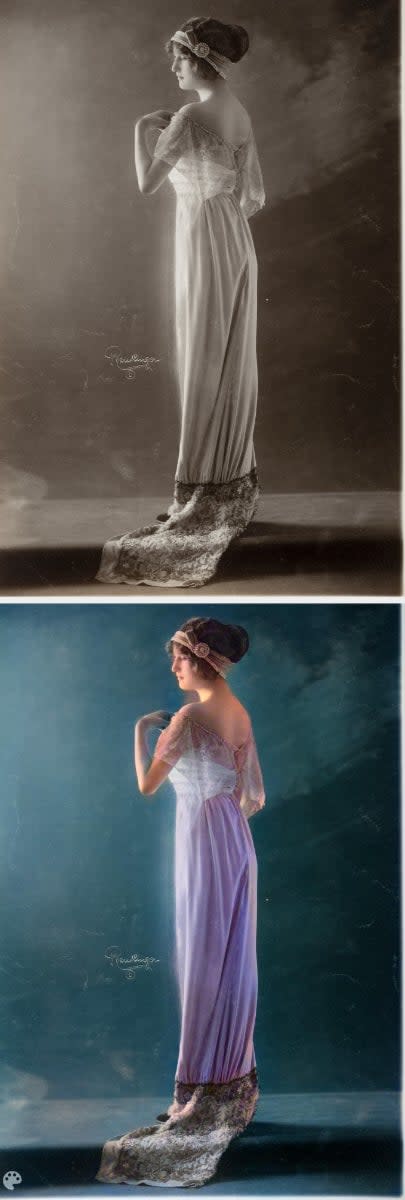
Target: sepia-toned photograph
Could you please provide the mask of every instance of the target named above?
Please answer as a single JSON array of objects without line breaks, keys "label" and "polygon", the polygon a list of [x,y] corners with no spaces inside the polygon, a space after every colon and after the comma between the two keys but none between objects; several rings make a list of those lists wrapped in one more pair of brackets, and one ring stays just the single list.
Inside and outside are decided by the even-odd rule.
[{"label": "sepia-toned photograph", "polygon": [[3,129],[2,244],[2,479],[0,513],[0,584],[1,594],[175,596],[181,588],[193,595],[397,595],[401,593],[399,355],[399,11],[395,0],[292,0],[286,5],[230,0],[211,16],[191,16],[184,6],[116,0],[35,0],[4,0],[0,14]]}]

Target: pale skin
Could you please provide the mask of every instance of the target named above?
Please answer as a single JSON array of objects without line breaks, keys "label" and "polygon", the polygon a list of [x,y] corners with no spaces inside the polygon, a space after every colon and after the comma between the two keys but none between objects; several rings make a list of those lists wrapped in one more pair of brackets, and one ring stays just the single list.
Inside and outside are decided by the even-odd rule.
[{"label": "pale skin", "polygon": [[[240,102],[232,92],[226,80],[217,73],[214,78],[205,79],[200,73],[199,64],[175,47],[171,70],[176,74],[180,90],[189,90],[198,92],[199,100],[182,106],[181,111],[185,112],[194,120],[211,129],[221,137],[236,146],[242,143],[248,135],[250,126],[248,114]],[[166,179],[171,169],[171,165],[159,159],[154,159],[148,148],[148,135],[151,130],[161,132],[168,125],[173,114],[170,110],[160,109],[139,118],[135,125],[135,143],[134,148],[136,173],[140,191],[144,194],[151,194],[158,190]]]},{"label": "pale skin", "polygon": [[[250,726],[248,714],[223,677],[217,675],[214,679],[206,679],[200,674],[197,666],[182,652],[181,647],[175,644],[172,659],[172,671],[176,676],[179,687],[182,691],[197,693],[198,700],[185,705],[184,710],[197,722],[216,733],[236,747],[242,744],[249,732]],[[159,710],[142,716],[135,725],[134,752],[135,771],[140,792],[144,795],[150,795],[157,791],[169,774],[172,766],[154,757],[151,762],[146,740],[147,730],[154,726],[162,729],[167,725],[170,714]]]}]

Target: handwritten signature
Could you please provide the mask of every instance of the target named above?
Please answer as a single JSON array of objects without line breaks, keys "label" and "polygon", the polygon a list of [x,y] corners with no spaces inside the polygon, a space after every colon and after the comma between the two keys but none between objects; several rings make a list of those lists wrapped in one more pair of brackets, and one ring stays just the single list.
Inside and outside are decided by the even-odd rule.
[{"label": "handwritten signature", "polygon": [[137,370],[144,369],[148,371],[152,370],[154,365],[161,361],[153,356],[141,356],[135,352],[128,356],[123,356],[119,346],[109,346],[105,352],[105,357],[110,363],[115,365],[129,379],[134,378]]},{"label": "handwritten signature", "polygon": [[123,957],[119,952],[118,947],[112,946],[107,949],[105,953],[105,958],[112,964],[120,968],[127,978],[131,979],[135,977],[136,971],[142,969],[147,970],[151,970],[153,965],[160,961],[152,956],[141,956],[137,954],[133,954],[128,958]]}]

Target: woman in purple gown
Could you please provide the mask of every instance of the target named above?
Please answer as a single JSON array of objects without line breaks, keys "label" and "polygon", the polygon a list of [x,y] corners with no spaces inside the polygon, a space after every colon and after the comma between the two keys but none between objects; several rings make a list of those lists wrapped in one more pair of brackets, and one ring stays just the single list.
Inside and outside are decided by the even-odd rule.
[{"label": "woman in purple gown", "polygon": [[[181,1009],[181,1032],[173,1101],[156,1125],[140,1128],[106,1142],[97,1179],[107,1182],[142,1183],[164,1186],[200,1186],[214,1174],[219,1160],[231,1139],[245,1128],[254,1114],[259,1093],[253,1038],[257,997],[256,929],[257,861],[248,819],[264,805],[263,783],[250,717],[225,680],[228,669],[248,650],[247,631],[211,618],[191,618],[171,638],[172,667],[181,690],[197,693],[198,700],[184,705],[167,721],[168,714],[156,712],[139,719],[135,728],[135,765],[140,792],[149,796],[170,776],[176,795],[175,886],[176,912],[176,960]],[[163,725],[151,762],[147,745],[148,729]]]}]

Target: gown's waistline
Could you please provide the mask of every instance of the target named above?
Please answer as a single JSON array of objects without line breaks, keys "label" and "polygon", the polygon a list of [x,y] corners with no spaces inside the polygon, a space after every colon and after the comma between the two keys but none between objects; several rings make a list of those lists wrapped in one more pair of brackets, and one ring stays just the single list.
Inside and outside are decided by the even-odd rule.
[{"label": "gown's waistline", "polygon": [[207,203],[220,197],[225,197],[232,200],[240,213],[244,215],[242,207],[239,199],[235,193],[234,189],[230,189],[224,188],[209,195],[204,196],[198,192],[195,188],[191,188],[186,186],[179,186],[179,184],[174,184],[172,179],[172,182],[178,199],[184,199],[189,200],[191,196],[193,200],[197,199],[201,203]]}]

